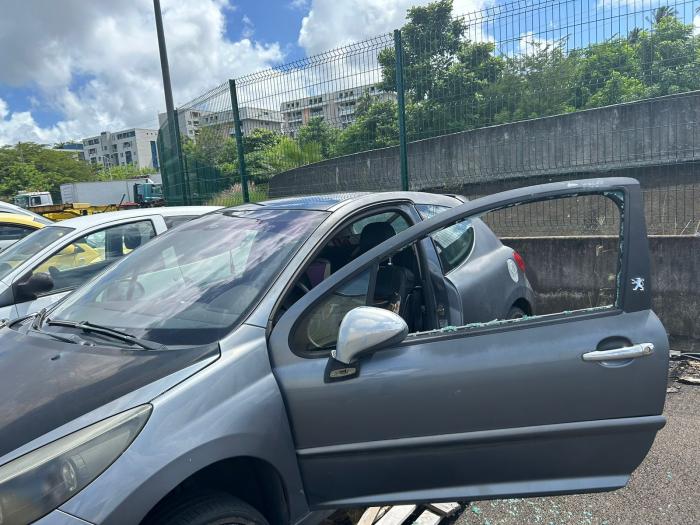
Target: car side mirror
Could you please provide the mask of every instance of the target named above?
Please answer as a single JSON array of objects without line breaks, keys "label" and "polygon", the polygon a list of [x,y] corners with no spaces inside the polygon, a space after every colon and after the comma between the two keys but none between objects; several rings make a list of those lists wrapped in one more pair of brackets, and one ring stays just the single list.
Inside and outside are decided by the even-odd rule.
[{"label": "car side mirror", "polygon": [[15,301],[20,302],[35,300],[39,294],[51,291],[54,287],[54,282],[50,274],[38,272],[40,273],[33,273],[26,281],[17,283],[15,286],[17,296]]},{"label": "car side mirror", "polygon": [[398,315],[388,310],[374,307],[363,306],[352,309],[345,315],[340,325],[336,347],[328,361],[324,377],[325,382],[347,379],[357,376],[359,372],[359,365],[357,361],[359,356],[403,341],[408,333],[408,327],[405,321]]}]

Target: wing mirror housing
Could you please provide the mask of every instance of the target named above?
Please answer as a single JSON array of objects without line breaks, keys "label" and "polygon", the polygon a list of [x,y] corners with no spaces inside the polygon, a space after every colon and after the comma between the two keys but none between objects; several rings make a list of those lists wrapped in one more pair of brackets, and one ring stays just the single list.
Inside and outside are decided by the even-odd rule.
[{"label": "wing mirror housing", "polygon": [[33,300],[37,299],[38,295],[44,293],[51,291],[54,287],[54,282],[52,278],[48,273],[34,273],[26,280],[15,285],[16,295],[16,301],[21,302]]},{"label": "wing mirror housing", "polygon": [[408,333],[408,327],[405,321],[398,315],[388,310],[374,307],[363,306],[352,309],[344,316],[339,329],[336,347],[328,361],[324,376],[324,381],[329,382],[349,379],[359,374],[359,356],[399,343],[405,339]]}]

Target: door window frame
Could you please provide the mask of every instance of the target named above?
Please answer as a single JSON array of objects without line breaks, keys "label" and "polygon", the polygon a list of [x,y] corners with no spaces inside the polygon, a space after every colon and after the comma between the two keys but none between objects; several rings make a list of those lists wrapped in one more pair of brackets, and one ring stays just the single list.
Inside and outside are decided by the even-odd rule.
[{"label": "door window frame", "polygon": [[[273,330],[285,337],[287,346],[293,353],[293,334],[305,314],[327,296],[371,266],[379,263],[409,244],[417,243],[435,231],[449,226],[466,218],[477,217],[485,213],[522,204],[576,196],[599,195],[610,198],[616,203],[620,212],[620,252],[618,258],[616,297],[614,305],[593,311],[580,310],[488,324],[465,325],[415,334],[396,346],[409,345],[419,342],[476,335],[503,330],[525,329],[536,326],[562,323],[572,319],[592,318],[651,309],[651,295],[649,289],[649,253],[640,187],[636,179],[624,178],[609,178],[553,183],[511,190],[467,202],[412,226],[352,261],[312,290],[298,301],[280,317]],[[646,280],[647,287],[642,291],[633,290],[634,284],[628,276],[639,276]],[[300,357],[318,358],[327,357],[328,352],[319,352],[318,355]],[[630,252],[637,252],[634,258],[630,258]]]},{"label": "door window frame", "polygon": [[[303,275],[309,264],[315,260],[331,239],[355,222],[369,216],[390,212],[398,212],[408,224],[408,228],[392,237],[393,239],[414,227],[422,222],[422,218],[415,208],[413,202],[409,200],[396,200],[372,204],[353,213],[334,226],[326,235],[317,242],[304,259],[277,299],[271,311],[268,324],[268,336],[274,330],[281,319],[315,290],[323,286],[325,282],[330,281],[333,277],[352,265],[366,254],[357,257],[341,268],[294,303],[290,309],[280,315],[280,310],[284,301],[293,288],[298,279]],[[416,255],[420,273],[419,278],[424,287],[430,287],[432,295],[432,284],[426,272],[427,266],[425,255],[420,243],[416,243]],[[330,350],[314,352],[303,351],[295,352],[299,355],[307,358],[326,357],[330,356]],[[373,291],[376,278],[371,276],[369,293]],[[360,272],[343,280],[348,281],[357,276]],[[342,285],[338,284],[333,290],[329,290],[329,294]],[[290,335],[290,349],[294,346],[291,342]],[[376,262],[377,268],[381,260]]]}]

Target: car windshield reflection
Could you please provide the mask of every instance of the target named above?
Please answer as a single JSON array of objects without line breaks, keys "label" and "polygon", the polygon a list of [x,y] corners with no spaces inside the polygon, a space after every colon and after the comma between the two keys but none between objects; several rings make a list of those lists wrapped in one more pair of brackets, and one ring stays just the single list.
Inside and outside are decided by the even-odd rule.
[{"label": "car windshield reflection", "polygon": [[207,344],[218,340],[241,322],[264,294],[289,259],[325,217],[327,213],[307,210],[240,210],[232,209],[200,218],[181,226],[144,246],[77,291],[51,313],[50,318],[80,322],[85,321],[122,330],[134,336],[170,346]]}]

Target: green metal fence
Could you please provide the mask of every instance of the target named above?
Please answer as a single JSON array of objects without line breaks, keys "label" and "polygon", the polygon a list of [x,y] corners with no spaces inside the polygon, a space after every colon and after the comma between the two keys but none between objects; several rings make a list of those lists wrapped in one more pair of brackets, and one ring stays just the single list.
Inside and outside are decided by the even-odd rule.
[{"label": "green metal fence", "polygon": [[227,82],[178,109],[178,140],[167,124],[162,128],[160,143],[166,196],[169,202],[232,204],[250,199],[334,191],[407,189],[458,192],[473,196],[535,182],[610,174],[638,176],[647,194],[648,219],[656,233],[694,233],[700,229],[700,185],[696,174],[700,153],[700,42],[695,23],[700,0],[660,3],[649,0],[606,1],[596,0],[516,1],[454,18],[450,0],[408,10],[405,26],[391,33]]}]

